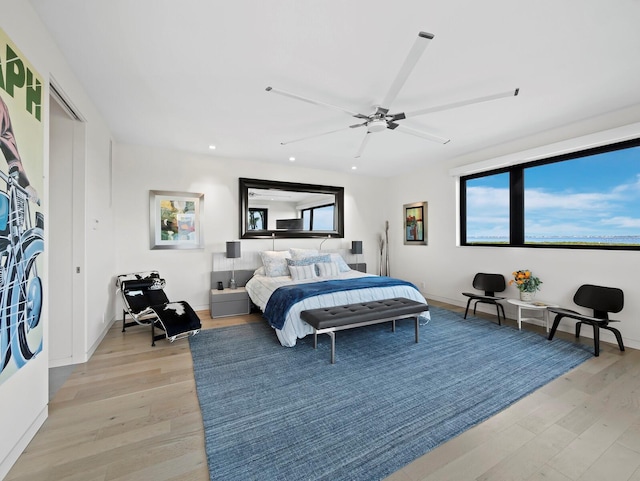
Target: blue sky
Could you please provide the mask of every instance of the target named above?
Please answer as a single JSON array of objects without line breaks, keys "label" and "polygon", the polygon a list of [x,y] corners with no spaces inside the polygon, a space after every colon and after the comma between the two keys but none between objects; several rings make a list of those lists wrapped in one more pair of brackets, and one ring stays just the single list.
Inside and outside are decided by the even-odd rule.
[{"label": "blue sky", "polygon": [[[605,235],[610,236],[631,235],[640,236],[640,146],[628,149],[526,169],[525,174],[525,219],[527,236],[582,236]],[[508,236],[508,173],[484,178],[474,179],[468,183],[467,196],[468,218],[468,236]]]}]

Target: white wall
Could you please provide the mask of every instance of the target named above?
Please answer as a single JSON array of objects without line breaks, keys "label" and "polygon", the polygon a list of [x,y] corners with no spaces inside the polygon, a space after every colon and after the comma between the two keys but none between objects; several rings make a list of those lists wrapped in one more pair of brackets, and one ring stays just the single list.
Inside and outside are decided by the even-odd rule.
[{"label": "white wall", "polygon": [[277,225],[276,221],[280,219],[287,219],[300,218],[296,208],[296,204],[292,202],[265,201],[260,203],[260,207],[267,208],[268,210],[267,228],[271,230],[275,230]]},{"label": "white wall", "polygon": [[[420,287],[424,282],[426,297],[464,306],[467,299],[460,293],[471,290],[473,275],[478,272],[503,273],[508,280],[514,270],[523,268],[530,269],[543,280],[542,290],[537,294],[538,298],[583,312],[589,312],[572,304],[573,294],[580,285],[587,283],[622,288],[625,295],[625,308],[612,318],[622,320],[613,326],[621,330],[626,346],[640,348],[640,324],[637,320],[640,312],[640,286],[636,280],[639,251],[473,247],[457,247],[458,199],[457,178],[450,174],[453,166],[461,168],[472,159],[479,162],[490,158],[487,154],[466,157],[455,162],[429,161],[428,166],[408,179],[397,178],[391,183],[387,214],[391,224],[391,260],[392,274],[413,282]],[[428,200],[429,246],[404,246],[402,241],[403,219],[402,204]],[[614,140],[629,134],[629,127],[581,137],[558,145],[565,147],[571,144],[584,147],[607,138]],[[577,137],[579,132],[591,132],[598,123],[591,121],[572,131]],[[559,329],[573,332],[575,322],[563,320]],[[506,296],[517,298],[519,293],[514,286],[507,286]],[[601,331],[602,340],[615,343],[615,338],[607,331]],[[515,307],[505,303],[508,318],[515,318]],[[636,116],[619,115],[617,119],[628,120],[640,118],[636,111]],[[592,337],[592,329],[584,328],[581,335]],[[610,122],[603,121],[599,124],[603,129],[611,126]],[[478,309],[494,312],[491,308],[479,304]],[[522,145],[536,145],[528,139]],[[524,152],[519,158],[526,158],[530,153]],[[546,140],[560,140],[547,135]],[[516,146],[511,146],[511,152],[517,152]],[[640,138],[640,127],[635,135]],[[551,145],[548,151],[555,151]]]},{"label": "white wall", "polygon": [[[129,145],[118,145],[114,164],[115,208],[118,213],[115,227],[117,252],[117,274],[155,269],[167,280],[167,296],[173,300],[186,300],[197,310],[208,310],[213,253],[223,253],[226,241],[239,239],[239,177],[340,186],[345,187],[345,239],[330,239],[324,243],[323,248],[329,250],[350,248],[352,240],[362,240],[364,244],[363,260],[369,263],[369,272],[375,272],[377,259],[375,253],[376,235],[383,221],[381,215],[384,203],[383,179],[363,177],[349,172],[344,174],[303,168],[289,164],[281,166],[245,161],[222,159],[217,157]],[[149,250],[149,190],[204,193],[204,211],[203,230],[205,238],[205,248],[200,250]],[[275,244],[276,251],[293,247],[319,248],[321,239],[276,239]],[[241,241],[243,257],[250,258],[249,252],[272,249],[272,241],[268,239],[248,239]],[[236,268],[242,268],[241,260],[236,263]]]},{"label": "white wall", "polygon": [[[53,280],[49,266],[49,241],[46,226],[56,220],[49,217],[48,199],[56,193],[55,186],[49,185],[48,131],[49,99],[48,81],[52,75],[86,120],[86,163],[83,178],[88,196],[83,200],[86,215],[100,219],[104,227],[99,236],[92,233],[84,236],[84,225],[80,232],[88,261],[82,263],[83,288],[86,300],[86,315],[83,320],[81,345],[86,355],[99,339],[103,330],[113,316],[113,306],[109,291],[115,256],[113,224],[108,192],[109,166],[108,154],[110,133],[50,36],[27,1],[0,0],[0,25],[7,34],[44,79],[43,92],[44,105],[43,116],[45,137],[44,146],[44,191],[41,196],[45,218],[45,236],[44,269],[40,272],[44,286],[44,299],[42,319],[44,326],[44,345],[42,353],[0,386],[0,424],[2,428],[0,439],[0,478],[3,478],[47,416],[49,335],[49,287]],[[108,322],[102,322],[103,312]]]}]

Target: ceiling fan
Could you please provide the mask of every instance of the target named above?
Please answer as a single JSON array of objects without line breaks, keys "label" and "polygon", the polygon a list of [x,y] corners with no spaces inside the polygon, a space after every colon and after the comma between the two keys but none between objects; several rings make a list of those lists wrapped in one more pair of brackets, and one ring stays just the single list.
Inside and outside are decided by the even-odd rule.
[{"label": "ceiling fan", "polygon": [[342,107],[304,97],[297,94],[273,88],[269,86],[266,91],[339,111],[363,121],[350,126],[280,143],[285,145],[338,132],[344,130],[366,127],[366,133],[355,156],[357,158],[361,156],[369,139],[369,134],[387,130],[394,130],[443,144],[449,143],[450,139],[404,126],[399,121],[409,118],[440,111],[457,108],[472,104],[518,95],[519,89],[499,93],[426,108],[410,112],[401,112],[390,114],[390,108],[429,43],[434,37],[432,33],[420,32],[414,44],[386,95],[380,105],[374,106],[374,111],[369,114],[358,113]]}]

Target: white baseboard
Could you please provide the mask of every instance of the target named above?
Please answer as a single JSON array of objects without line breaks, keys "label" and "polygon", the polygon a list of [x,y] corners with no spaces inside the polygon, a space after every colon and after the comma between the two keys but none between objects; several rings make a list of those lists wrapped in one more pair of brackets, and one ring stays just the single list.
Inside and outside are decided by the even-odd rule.
[{"label": "white baseboard", "polygon": [[90,348],[86,354],[86,359],[82,362],[86,362],[89,360],[104,338],[109,330],[117,320],[115,317],[105,324],[105,327],[98,338]]},{"label": "white baseboard", "polygon": [[47,418],[48,416],[48,404],[43,409],[37,416],[27,430],[2,461],[0,464],[0,479],[4,479],[20,456],[34,437]]}]

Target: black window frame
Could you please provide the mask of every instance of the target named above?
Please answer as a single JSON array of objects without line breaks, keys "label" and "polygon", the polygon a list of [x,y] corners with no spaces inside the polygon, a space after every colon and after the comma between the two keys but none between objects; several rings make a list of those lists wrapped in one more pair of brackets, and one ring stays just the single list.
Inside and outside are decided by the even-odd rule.
[{"label": "black window frame", "polygon": [[[511,166],[476,173],[460,177],[460,208],[459,217],[460,245],[474,247],[520,247],[533,248],[617,250],[627,250],[636,251],[640,250],[640,246],[632,245],[582,244],[555,244],[551,243],[539,244],[525,244],[525,238],[524,171],[528,168],[554,163],[568,161],[580,158],[635,147],[640,147],[640,138],[636,138],[572,152],[534,161],[522,163]],[[467,243],[467,181],[509,172],[509,243],[475,242]]]}]

